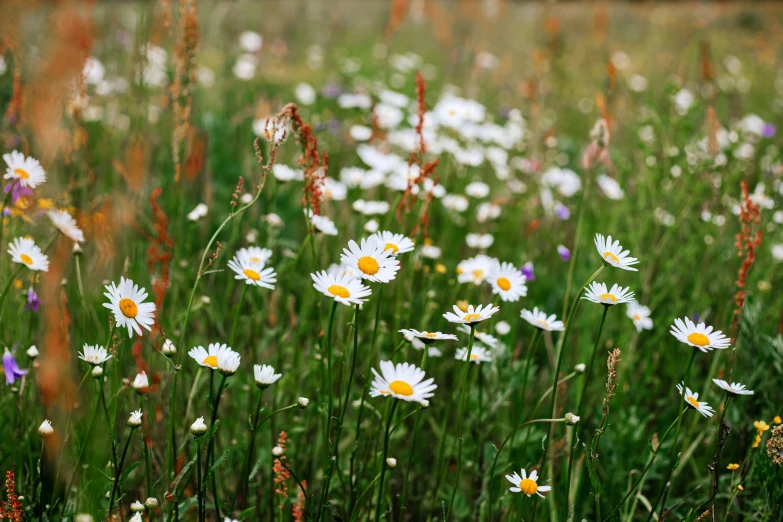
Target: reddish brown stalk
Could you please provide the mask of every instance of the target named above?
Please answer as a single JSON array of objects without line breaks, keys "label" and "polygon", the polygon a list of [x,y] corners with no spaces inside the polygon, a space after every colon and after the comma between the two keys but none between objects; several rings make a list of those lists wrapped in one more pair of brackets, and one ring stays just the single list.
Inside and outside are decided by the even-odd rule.
[{"label": "reddish brown stalk", "polygon": [[[321,190],[327,176],[328,166],[328,154],[324,151],[318,151],[318,141],[313,134],[312,126],[303,121],[300,115],[296,104],[291,103],[285,106],[277,118],[277,123],[282,124],[285,120],[289,120],[292,128],[302,148],[302,155],[299,160],[299,164],[303,168],[305,177],[303,203],[311,209],[314,215],[320,215]],[[276,139],[276,128],[271,132],[272,140]]]},{"label": "reddish brown stalk", "polygon": [[273,481],[275,485],[275,493],[281,495],[280,504],[278,505],[278,509],[282,509],[283,499],[287,498],[288,485],[287,481],[290,476],[290,474],[286,468],[282,463],[286,461],[285,453],[286,449],[287,435],[285,431],[281,431],[278,438],[277,445],[278,447],[282,448],[283,454],[275,458],[273,470],[275,474]]},{"label": "reddish brown stalk", "polygon": [[[732,326],[732,344],[736,341],[737,333],[746,297],[745,288],[749,272],[755,262],[757,249],[762,240],[762,232],[760,228],[760,209],[750,198],[746,181],[741,181],[742,198],[739,217],[740,231],[735,237],[735,243],[739,257],[744,257],[738,273],[738,277],[736,283],[737,291],[734,297],[735,305]],[[734,351],[732,351],[732,371],[734,359]]]},{"label": "reddish brown stalk", "polygon": [[13,471],[7,471],[5,483],[6,491],[6,499],[0,506],[0,520],[7,520],[11,522],[23,522],[23,514],[22,505],[15,492],[15,480]]},{"label": "reddish brown stalk", "polygon": [[170,285],[170,264],[173,257],[174,240],[168,235],[168,218],[158,203],[158,199],[163,192],[161,188],[155,188],[150,197],[150,202],[152,209],[154,234],[147,252],[147,268],[149,273],[155,275],[156,269],[160,271],[152,280],[152,291],[155,296],[156,312],[155,322],[150,337],[157,350],[161,344],[156,342],[157,333],[163,335],[159,319],[161,313],[166,292]]},{"label": "reddish brown stalk", "polygon": [[[181,177],[181,158],[180,149],[181,145],[189,133],[192,104],[192,87],[195,82],[195,57],[200,38],[198,19],[198,8],[196,0],[179,0],[179,11],[178,37],[174,48],[173,59],[175,70],[173,81],[169,89],[172,102],[172,108],[174,127],[172,135],[172,159],[175,166],[175,181],[179,181]],[[171,8],[170,0],[168,6],[164,1],[164,12],[168,12],[168,27],[171,17]]]}]

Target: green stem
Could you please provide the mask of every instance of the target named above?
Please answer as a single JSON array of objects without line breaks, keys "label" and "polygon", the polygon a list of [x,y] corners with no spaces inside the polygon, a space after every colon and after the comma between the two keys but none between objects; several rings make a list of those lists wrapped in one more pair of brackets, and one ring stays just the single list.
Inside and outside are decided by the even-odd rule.
[{"label": "green stem", "polygon": [[204,507],[205,505],[204,492],[202,486],[202,468],[201,445],[200,440],[196,437],[197,467],[197,486],[198,518],[199,522],[204,522],[205,518],[205,511]]},{"label": "green stem", "polygon": [[390,429],[395,411],[399,400],[394,398],[388,414],[386,425],[386,430],[384,440],[384,444],[381,462],[381,467],[378,492],[376,506],[375,522],[379,522],[381,512],[383,505],[383,500],[384,478],[387,465],[386,461],[388,453],[388,446],[390,435]]},{"label": "green stem", "polygon": [[[663,485],[654,503],[651,507],[647,522],[651,520],[663,495],[666,490],[675,466],[677,458],[677,445],[681,428],[681,424],[683,411],[680,411],[677,421],[674,441],[670,451],[669,460],[669,467],[664,480]],[[687,380],[689,379],[690,373],[696,354],[697,349],[693,348],[685,373],[685,377],[682,383],[682,397],[685,397]]]},{"label": "green stem", "polygon": [[333,395],[332,391],[334,386],[332,368],[332,342],[333,324],[338,302],[333,300],[329,321],[327,333],[327,348],[326,352],[327,360],[327,372],[328,388],[326,393],[328,402],[327,406],[328,418],[327,416],[326,433],[325,446],[329,448],[329,441],[331,426],[331,422],[333,414]]},{"label": "green stem", "polygon": [[[16,270],[13,273],[9,279],[3,291],[0,295],[0,311],[2,310],[4,301],[11,286],[14,280],[19,273],[22,269],[24,265],[20,264]],[[2,217],[0,215],[0,222],[2,221]]]},{"label": "green stem", "polygon": [[233,322],[229,343],[229,347],[234,347],[235,335],[242,306],[248,286],[250,286],[244,283],[240,298],[240,299],[237,305]]},{"label": "green stem", "polygon": [[[216,394],[212,414],[210,427],[214,426],[217,420],[218,410],[220,399],[227,379],[227,375],[223,375]],[[204,475],[205,480],[208,480],[209,471],[209,467],[213,462],[216,434],[215,432],[210,440],[208,446]],[[216,520],[221,520],[219,500],[217,490],[215,473],[212,476],[212,491],[214,504],[216,515]]]},{"label": "green stem", "polygon": [[[589,379],[596,357],[605,320],[610,306],[604,304],[604,309],[592,353],[590,362],[584,375],[584,382],[576,412],[576,416],[581,418],[582,410],[589,383]],[[564,516],[563,520],[567,522],[569,517],[569,498],[573,465],[576,450],[579,439],[577,435],[578,427],[578,423],[573,429],[573,440],[569,455],[566,488],[566,493],[564,501]]]},{"label": "green stem", "polygon": [[461,389],[461,395],[460,406],[457,419],[458,427],[458,451],[455,484],[452,493],[448,509],[446,512],[445,521],[447,522],[451,513],[456,494],[458,488],[461,471],[462,446],[463,440],[463,418],[465,403],[467,383],[475,334],[475,324],[469,323],[470,335],[468,348],[465,363],[465,370],[463,374]]},{"label": "green stem", "polygon": [[12,197],[13,189],[18,180],[14,179],[10,186],[8,191],[3,201],[2,207],[0,207],[0,258],[2,258],[3,253],[5,249],[3,246],[3,237],[5,216],[4,215],[4,211]]},{"label": "green stem", "polygon": [[136,428],[131,427],[131,430],[127,438],[125,446],[120,460],[118,465],[116,469],[115,478],[112,488],[110,496],[109,511],[109,519],[111,519],[114,505],[114,499],[117,493],[119,486],[119,480],[130,443],[133,434]]},{"label": "green stem", "polygon": [[[654,450],[648,462],[638,478],[625,495],[621,501],[608,516],[603,519],[603,522],[609,521],[612,517],[625,503],[641,482],[652,465],[664,441],[673,427],[678,423],[679,415],[667,429],[659,440],[658,445]],[[686,407],[682,413],[688,410]]]},{"label": "green stem", "polygon": [[[249,496],[249,482],[250,468],[252,461],[252,456],[254,448],[256,431],[258,427],[260,418],[260,414],[264,389],[260,389],[253,424],[251,428],[251,437],[246,459],[243,487],[240,493],[247,497]],[[245,505],[247,505],[247,498],[246,500]]]}]

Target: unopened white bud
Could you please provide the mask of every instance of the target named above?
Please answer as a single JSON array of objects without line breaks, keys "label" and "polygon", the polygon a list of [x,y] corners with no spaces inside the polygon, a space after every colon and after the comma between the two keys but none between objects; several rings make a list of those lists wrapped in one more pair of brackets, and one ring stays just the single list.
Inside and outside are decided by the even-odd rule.
[{"label": "unopened white bud", "polygon": [[303,409],[304,409],[308,406],[309,402],[309,399],[302,397],[301,396],[298,400],[298,406]]},{"label": "unopened white bud", "polygon": [[161,349],[162,353],[166,355],[172,355],[176,353],[176,348],[172,341],[170,339],[166,339]]},{"label": "unopened white bud", "polygon": [[276,446],[272,449],[272,453],[274,457],[279,457],[283,455],[284,453],[284,449],[280,446]]},{"label": "unopened white bud", "polygon": [[157,508],[159,504],[157,498],[153,497],[150,497],[146,499],[145,503],[145,507],[148,509],[152,509]]},{"label": "unopened white bud", "polygon": [[430,404],[428,400],[424,399],[423,398],[420,402],[422,408],[425,409],[429,408],[430,406]]},{"label": "unopened white bud", "polygon": [[584,373],[586,366],[584,363],[580,363],[576,365],[575,364],[574,371],[576,371],[578,373]]},{"label": "unopened white bud", "polygon": [[396,459],[390,457],[386,459],[386,463],[388,467],[393,469],[394,468],[396,467],[397,463]]},{"label": "unopened white bud", "polygon": [[36,346],[32,345],[26,352],[28,356],[29,357],[33,359],[37,358],[39,356],[39,352]]},{"label": "unopened white bud", "polygon": [[195,437],[199,437],[205,434],[207,430],[207,427],[204,421],[204,417],[199,417],[190,427],[191,434]]},{"label": "unopened white bud", "polygon": [[566,413],[564,417],[565,421],[566,424],[571,425],[575,425],[580,421],[580,417],[572,413]]},{"label": "unopened white bud", "polygon": [[143,504],[139,501],[138,500],[134,502],[130,505],[131,511],[138,513],[143,512],[145,508]]},{"label": "unopened white bud", "polygon": [[39,436],[44,439],[49,438],[54,432],[51,422],[48,419],[43,421],[43,423],[39,426],[38,431]]},{"label": "unopened white bud", "polygon": [[96,378],[101,378],[103,375],[103,370],[102,366],[94,366],[91,372],[92,377]]},{"label": "unopened white bud", "polygon": [[137,410],[131,413],[127,423],[132,428],[137,428],[141,426],[142,422],[142,410]]}]

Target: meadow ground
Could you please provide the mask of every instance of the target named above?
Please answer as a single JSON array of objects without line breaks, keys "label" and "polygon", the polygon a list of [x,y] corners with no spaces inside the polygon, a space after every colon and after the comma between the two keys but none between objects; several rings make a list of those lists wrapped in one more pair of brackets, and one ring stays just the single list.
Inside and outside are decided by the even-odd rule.
[{"label": "meadow ground", "polygon": [[7,475],[0,520],[309,520],[479,520],[780,520],[783,509],[783,304],[780,265],[783,260],[783,166],[779,146],[783,99],[781,6],[774,4],[515,4],[499,1],[309,1],[217,3],[171,0],[156,3],[0,3],[0,98],[4,196],[0,232],[0,335],[6,384],[0,393],[0,470]]}]

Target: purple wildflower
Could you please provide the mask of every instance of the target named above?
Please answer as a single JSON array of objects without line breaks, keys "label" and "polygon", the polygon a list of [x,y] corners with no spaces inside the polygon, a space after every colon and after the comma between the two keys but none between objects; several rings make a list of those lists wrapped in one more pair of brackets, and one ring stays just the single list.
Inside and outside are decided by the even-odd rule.
[{"label": "purple wildflower", "polygon": [[535,280],[534,270],[534,266],[532,262],[528,261],[522,266],[521,271],[525,277],[527,281],[531,281]]},{"label": "purple wildflower", "polygon": [[330,83],[325,85],[321,89],[321,95],[327,98],[336,98],[343,92],[340,86],[334,83]]},{"label": "purple wildflower", "polygon": [[38,313],[39,303],[40,303],[39,298],[37,294],[31,286],[28,291],[27,298],[27,302],[25,306],[25,310],[31,310],[31,308],[34,313]]},{"label": "purple wildflower", "polygon": [[765,123],[765,124],[763,128],[762,135],[764,138],[768,138],[773,137],[776,133],[776,125],[775,125],[771,123]]},{"label": "purple wildflower", "polygon": [[555,213],[558,218],[559,219],[564,221],[569,219],[570,215],[570,211],[567,206],[560,203],[559,202],[555,208]]},{"label": "purple wildflower", "polygon": [[693,319],[694,323],[699,323],[700,316],[698,313],[694,313],[693,316],[692,321]]},{"label": "purple wildflower", "polygon": [[329,132],[333,134],[337,134],[340,133],[341,128],[341,124],[340,120],[336,119],[330,119],[327,124],[327,128]]},{"label": "purple wildflower", "polygon": [[28,373],[28,370],[24,370],[20,369],[12,353],[6,348],[2,358],[3,364],[3,370],[5,374],[7,384],[13,384],[16,379],[20,378]]},{"label": "purple wildflower", "polygon": [[27,196],[31,196],[34,194],[33,190],[28,187],[22,186],[20,183],[14,182],[7,184],[4,188],[4,193],[8,193],[11,192],[12,196],[13,203],[15,203],[22,197]]},{"label": "purple wildflower", "polygon": [[569,261],[571,256],[569,249],[563,245],[558,245],[557,250],[558,253],[563,261]]}]

